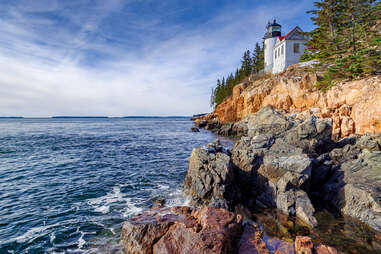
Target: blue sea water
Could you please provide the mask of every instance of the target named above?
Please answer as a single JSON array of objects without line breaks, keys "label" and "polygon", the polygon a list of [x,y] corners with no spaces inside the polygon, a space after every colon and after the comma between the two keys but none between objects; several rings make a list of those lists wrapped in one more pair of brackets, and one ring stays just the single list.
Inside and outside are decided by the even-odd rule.
[{"label": "blue sea water", "polygon": [[168,205],[185,204],[186,200],[181,191],[183,181],[187,168],[187,161],[193,148],[204,145],[217,137],[213,133],[201,130],[200,134],[189,131],[193,124],[188,118],[137,118],[131,119],[109,118],[107,119],[0,119],[0,253],[119,253],[119,237],[123,221],[151,206],[153,199],[160,197],[166,199]]}]

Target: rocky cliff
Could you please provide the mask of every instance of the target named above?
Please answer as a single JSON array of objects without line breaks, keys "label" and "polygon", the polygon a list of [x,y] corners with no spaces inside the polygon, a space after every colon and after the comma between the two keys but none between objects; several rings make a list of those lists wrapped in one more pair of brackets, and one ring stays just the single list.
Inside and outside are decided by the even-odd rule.
[{"label": "rocky cliff", "polygon": [[332,134],[334,138],[340,138],[355,134],[376,133],[381,132],[381,75],[359,80],[343,82],[338,83],[327,91],[323,91],[317,88],[317,82],[318,78],[317,74],[302,68],[297,65],[289,67],[287,71],[281,74],[265,78],[261,78],[237,85],[233,89],[233,94],[216,108],[214,112],[197,120],[199,122],[203,120],[213,120],[222,124],[237,122],[243,120],[252,113],[256,113],[262,108],[269,105],[295,115],[302,118],[312,114],[319,117],[326,118],[332,118],[333,122],[333,130]]},{"label": "rocky cliff", "polygon": [[[332,119],[309,116],[304,119],[290,116],[267,105],[250,118],[246,124],[248,128],[247,134],[240,139],[230,151],[221,152],[222,148],[207,149],[199,148],[194,150],[190,159],[189,169],[184,186],[185,192],[191,195],[195,205],[221,205],[225,208],[232,209],[236,203],[242,203],[250,207],[275,207],[292,216],[297,216],[311,226],[316,226],[317,222],[314,216],[316,206],[324,205],[341,213],[356,218],[381,232],[380,180],[381,174],[381,134],[375,134],[347,137],[338,142],[332,139],[333,123]],[[316,200],[315,204],[311,203],[311,199]]]}]

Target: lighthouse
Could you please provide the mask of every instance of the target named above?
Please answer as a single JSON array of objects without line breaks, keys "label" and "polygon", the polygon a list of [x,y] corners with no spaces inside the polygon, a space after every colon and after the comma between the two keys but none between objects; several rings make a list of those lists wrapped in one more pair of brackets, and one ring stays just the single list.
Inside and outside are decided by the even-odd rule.
[{"label": "lighthouse", "polygon": [[277,38],[281,36],[281,25],[276,23],[276,20],[274,19],[273,23],[268,22],[267,26],[266,27],[267,31],[264,37],[264,52],[265,72],[271,72],[273,68],[273,60],[274,48],[277,41]]}]

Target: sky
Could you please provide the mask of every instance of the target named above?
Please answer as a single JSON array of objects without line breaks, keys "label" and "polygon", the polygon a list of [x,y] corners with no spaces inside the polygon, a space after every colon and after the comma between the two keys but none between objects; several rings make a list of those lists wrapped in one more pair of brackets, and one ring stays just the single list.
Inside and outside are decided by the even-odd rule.
[{"label": "sky", "polygon": [[313,29],[313,24],[307,11],[313,9],[313,0],[275,0],[271,1],[243,0],[42,0],[0,0],[0,116],[13,116],[40,117],[62,115],[84,116],[169,115],[189,115],[212,111],[209,105],[211,89],[215,86],[217,79],[227,75],[240,66],[240,59],[245,50],[254,48],[255,42],[262,42],[267,22],[275,18],[282,27],[282,34],[286,33],[298,24],[305,32]]}]

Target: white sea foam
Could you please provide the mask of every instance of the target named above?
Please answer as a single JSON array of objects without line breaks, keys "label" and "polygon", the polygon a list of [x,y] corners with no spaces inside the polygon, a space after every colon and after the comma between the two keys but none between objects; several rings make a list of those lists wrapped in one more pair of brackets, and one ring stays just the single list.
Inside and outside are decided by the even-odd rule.
[{"label": "white sea foam", "polygon": [[50,243],[53,244],[54,244],[54,241],[56,237],[55,238],[55,234],[53,231],[50,235]]},{"label": "white sea foam", "polygon": [[23,243],[27,241],[31,241],[40,236],[43,235],[43,232],[50,228],[55,227],[59,225],[59,223],[56,223],[56,224],[40,226],[41,227],[35,227],[30,229],[22,235],[14,238],[13,237],[12,241],[16,241],[19,243]]},{"label": "white sea foam", "polygon": [[86,202],[95,209],[94,210],[94,211],[99,212],[106,214],[110,212],[110,208],[113,204],[118,203],[125,203],[125,208],[121,211],[123,215],[123,216],[128,217],[132,215],[136,214],[142,211],[142,208],[137,206],[137,203],[139,203],[143,202],[143,199],[135,198],[133,199],[129,197],[124,197],[122,192],[121,194],[120,186],[115,186],[112,191],[103,196],[96,198],[90,199]]},{"label": "white sea foam", "polygon": [[125,217],[129,217],[133,215],[135,215],[142,212],[143,210],[143,208],[142,207],[138,207],[134,201],[130,198],[127,198],[125,199],[126,203],[126,208],[124,209],[123,216]]},{"label": "white sea foam", "polygon": [[110,207],[113,203],[118,202],[125,202],[125,197],[124,199],[121,192],[119,186],[114,186],[113,191],[108,193],[104,196],[103,196],[96,198],[90,199],[86,202],[93,207],[96,212],[100,212],[104,214],[109,213],[110,211]]},{"label": "white sea foam", "polygon": [[188,206],[190,202],[190,201],[189,197],[186,196],[181,189],[176,189],[169,194],[166,201],[166,205],[169,206]]},{"label": "white sea foam", "polygon": [[165,185],[159,184],[158,187],[159,190],[168,190],[170,188],[169,185]]},{"label": "white sea foam", "polygon": [[[123,203],[123,207],[120,211],[123,217],[127,218],[138,214],[142,212],[146,208],[144,208],[146,200],[142,198],[133,197],[128,197],[128,193],[122,193],[120,188],[124,185],[119,185],[114,187],[112,191],[103,196],[87,200],[88,204],[93,207],[94,211],[99,212],[105,214],[109,213],[111,208],[113,204],[119,203]],[[166,206],[172,207],[173,206],[184,206],[189,205],[190,200],[183,193],[181,188],[175,189],[176,190],[171,189],[169,185],[159,184],[154,188],[146,191],[151,191],[151,196],[163,196],[166,201]]]},{"label": "white sea foam", "polygon": [[77,227],[77,231],[75,231],[80,233],[80,235],[77,241],[77,248],[73,250],[69,250],[66,252],[81,253],[85,253],[86,251],[86,250],[82,248],[84,248],[87,242],[86,241],[84,238],[85,235],[90,234],[96,234],[96,232],[84,232],[79,230],[79,227]]},{"label": "white sea foam", "polygon": [[86,233],[81,232],[80,238],[78,240],[78,250],[81,250],[86,243],[86,242],[83,238],[85,234]]}]

